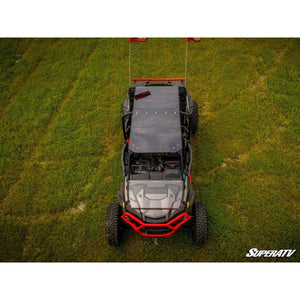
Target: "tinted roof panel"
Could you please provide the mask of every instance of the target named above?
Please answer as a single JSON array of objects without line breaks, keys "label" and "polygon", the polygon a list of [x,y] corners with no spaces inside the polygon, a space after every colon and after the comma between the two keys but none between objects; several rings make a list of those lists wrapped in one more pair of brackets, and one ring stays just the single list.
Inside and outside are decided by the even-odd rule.
[{"label": "tinted roof panel", "polygon": [[135,93],[135,97],[133,109],[132,122],[129,147],[133,152],[140,153],[171,153],[178,152],[181,148],[181,135],[178,92],[178,87],[168,87],[151,86],[147,87],[137,87]]}]

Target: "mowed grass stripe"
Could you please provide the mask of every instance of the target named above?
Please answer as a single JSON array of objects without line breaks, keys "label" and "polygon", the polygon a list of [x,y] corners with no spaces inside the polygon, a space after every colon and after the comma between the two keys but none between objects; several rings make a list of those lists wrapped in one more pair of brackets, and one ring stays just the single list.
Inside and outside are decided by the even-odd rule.
[{"label": "mowed grass stripe", "polygon": [[[0,94],[2,95],[7,88],[10,83],[10,81],[14,76],[14,69],[17,64],[24,54],[24,53],[30,44],[30,40],[26,39],[1,38],[0,41]],[[0,102],[2,107],[5,98],[0,97],[1,101]]]},{"label": "mowed grass stripe", "polygon": [[[39,144],[33,150],[24,167],[24,170],[20,176],[20,178],[10,190],[3,206],[3,210],[5,214],[19,214],[23,215],[32,214],[34,215],[46,212],[51,213],[68,209],[77,199],[77,186],[72,185],[72,182],[76,182],[82,179],[78,174],[83,174],[85,182],[87,179],[87,168],[92,170],[95,165],[95,160],[90,160],[80,159],[75,162],[66,160],[62,162],[58,163],[53,162],[48,164],[44,163],[39,164],[37,160],[38,153],[41,143],[44,139],[52,125],[56,123],[58,115],[63,107],[64,103],[68,101],[70,95],[80,78],[81,74],[89,60],[95,51],[98,43],[95,43],[76,76],[70,85],[65,95],[58,105],[57,110],[51,117],[48,124],[40,138]],[[53,192],[54,182],[56,185],[56,193],[53,200]],[[23,189],[23,196],[21,199],[17,196],[20,192]],[[64,182],[64,174],[67,178]],[[47,197],[50,192],[51,198]],[[72,172],[76,173],[72,177]],[[64,200],[68,197],[67,201]]]},{"label": "mowed grass stripe", "polygon": [[[254,244],[261,248],[268,249],[279,249],[283,244],[290,248],[296,247],[299,234],[296,215],[294,210],[299,211],[299,204],[296,209],[295,199],[300,197],[296,187],[297,183],[297,155],[292,151],[293,145],[287,140],[280,142],[288,129],[294,116],[290,114],[288,119],[281,113],[279,107],[274,106],[269,99],[276,98],[272,95],[277,88],[268,84],[276,72],[282,75],[282,68],[291,72],[285,74],[284,79],[289,87],[295,86],[297,76],[290,75],[295,71],[296,59],[288,67],[284,66],[291,56],[290,49],[294,55],[295,48],[292,41],[286,53],[282,57],[282,63],[276,65],[270,64],[264,73],[266,78],[256,90],[249,89],[249,95],[244,102],[236,103],[227,107],[223,110],[203,121],[202,128],[203,132],[207,128],[216,133],[216,145],[221,148],[211,147],[202,150],[200,158],[202,165],[207,161],[207,157],[201,158],[207,153],[211,154],[217,151],[224,150],[224,145],[220,147],[220,142],[225,141],[232,147],[226,154],[229,160],[225,160],[213,173],[202,173],[199,169],[198,174],[202,177],[196,177],[196,181],[201,198],[207,203],[211,225],[210,234],[218,251],[211,249],[216,256],[222,256],[225,260],[234,261],[247,260],[243,255],[239,256],[232,252],[231,244],[235,243],[238,253],[247,253],[250,244]],[[237,140],[227,133],[236,127],[235,134],[240,143],[250,144],[241,153],[234,151],[235,147],[231,145]],[[273,40],[272,50],[277,48],[280,41]],[[237,243],[234,239],[233,235],[240,236],[241,240]],[[298,106],[295,102],[290,107],[292,112]],[[203,143],[209,141],[208,136],[203,136]],[[223,127],[229,123],[233,128]],[[281,92],[287,91],[286,87],[281,89]],[[274,55],[275,64],[278,56]],[[298,260],[294,256],[291,260]],[[296,88],[291,94],[295,94]],[[285,51],[281,49],[281,54]],[[265,167],[267,172],[263,171]]]},{"label": "mowed grass stripe", "polygon": [[58,115],[55,121],[49,129],[49,132],[41,144],[38,155],[39,160],[60,160],[80,157],[93,156],[101,156],[103,153],[103,141],[110,133],[109,127],[110,119],[110,108],[113,104],[113,99],[110,88],[112,74],[112,70],[114,66],[112,58],[115,55],[113,49],[113,42],[109,40],[103,39],[100,42],[92,58],[83,71],[74,89]]},{"label": "mowed grass stripe", "polygon": [[[82,126],[95,126],[93,130],[95,137],[98,133],[97,129],[98,125],[103,129],[98,138],[103,142],[102,151],[103,157],[96,157],[92,154],[85,158],[55,161],[40,161],[41,155],[36,162],[36,169],[31,168],[25,178],[29,179],[19,182],[18,187],[22,190],[37,190],[37,194],[33,195],[33,204],[28,212],[27,218],[19,208],[18,217],[28,230],[23,252],[23,260],[41,260],[46,259],[54,261],[58,259],[69,260],[91,260],[95,259],[92,253],[99,248],[99,238],[103,244],[102,224],[103,220],[101,208],[101,219],[98,207],[101,206],[106,212],[105,198],[101,196],[104,190],[117,173],[121,176],[121,172],[111,168],[111,160],[113,155],[116,166],[120,167],[120,150],[114,151],[117,140],[118,148],[123,144],[122,135],[120,131],[120,107],[127,89],[127,80],[123,80],[127,73],[127,55],[123,54],[128,42],[123,40],[109,40],[103,39],[100,43],[90,62],[82,73],[68,101],[66,101],[56,120],[57,124],[52,125],[47,135],[57,134],[56,126],[74,111],[75,117],[80,112],[82,118],[86,118],[82,125],[80,119],[74,118]],[[62,250],[54,245],[70,244],[65,238],[73,235],[73,245],[80,248],[77,254]],[[57,214],[62,193],[69,194],[64,196],[69,209],[62,213]],[[95,164],[86,166],[90,171],[88,178],[83,173],[80,167],[72,168],[77,165],[84,166],[88,163]],[[71,208],[74,198],[72,191],[77,190],[77,201],[73,204],[84,209]],[[117,199],[114,185],[111,193],[106,193],[106,197]],[[30,203],[30,196],[25,195],[25,203]],[[44,208],[35,216],[36,208]],[[80,181],[82,177],[89,181],[84,184]],[[81,146],[74,140],[73,148]],[[69,235],[61,235],[61,230],[67,231]],[[7,222],[13,222],[12,216],[7,217]],[[90,113],[96,111],[95,121]],[[39,153],[43,155],[46,143]],[[42,235],[46,241],[40,245]],[[49,225],[51,223],[51,234],[48,233]],[[85,245],[81,243],[82,238],[86,239]],[[53,184],[53,178],[57,178],[57,183]],[[81,106],[88,103],[86,110]],[[36,252],[36,256],[31,256],[32,252]],[[120,178],[116,183],[119,188]],[[44,198],[48,191],[48,199]],[[94,84],[87,84],[91,80]],[[56,204],[56,211],[52,210]],[[100,163],[99,168],[94,166]],[[24,208],[24,203],[19,206]],[[101,185],[97,184],[99,179]],[[31,185],[38,182],[36,186]],[[88,239],[83,237],[89,235]],[[58,217],[59,222],[55,221]],[[36,251],[37,246],[40,250]],[[116,141],[116,132],[118,136]],[[93,76],[89,77],[92,72]]]},{"label": "mowed grass stripe", "polygon": [[1,178],[0,199],[3,200],[11,185],[16,182],[23,169],[24,160],[29,158],[33,149],[38,143],[53,114],[57,109],[59,103],[65,95],[93,46],[96,41],[90,40],[61,39],[40,64],[30,79],[16,97],[0,120],[1,139],[0,144],[0,162]]},{"label": "mowed grass stripe", "polygon": [[63,98],[59,103],[57,107],[57,111],[53,114],[52,115],[50,120],[43,134],[40,139],[39,144],[34,150],[31,157],[35,158],[38,154],[39,149],[44,139],[48,134],[48,132],[52,126],[52,125],[56,123],[57,121],[58,116],[64,105],[69,99],[70,95],[71,94],[79,79],[81,75],[81,72],[85,69],[86,65],[87,64],[94,53],[96,49],[98,44],[96,42],[95,44],[86,58],[82,66],[78,72],[76,76],[72,82]]},{"label": "mowed grass stripe", "polygon": [[[52,39],[1,39],[1,46],[5,47],[8,53],[10,53],[10,61],[14,60],[14,65],[9,68],[9,69],[2,73],[1,77],[0,100],[0,116],[4,113],[7,108],[12,101],[12,100],[22,88],[30,78],[35,70],[43,59],[47,54],[50,49],[58,40]],[[11,48],[10,44],[12,41],[25,51],[14,57],[14,53]]]},{"label": "mowed grass stripe", "polygon": [[[105,93],[105,85],[109,86],[115,75],[115,67],[118,62],[113,59],[117,51],[110,40],[101,40],[79,76],[72,90],[46,132],[40,147],[35,151],[35,155],[26,167],[21,179],[16,185],[3,207],[5,214],[24,215],[50,214],[69,209],[80,202],[83,194],[89,185],[88,181],[102,155],[106,158],[110,152],[103,147],[109,148],[111,141],[106,141],[106,147],[103,142],[112,131],[114,123],[110,122],[108,116],[112,111],[111,107],[114,103],[115,96],[110,89]],[[20,190],[24,190],[22,201],[18,197]],[[107,97],[107,103],[101,101]],[[74,132],[74,124],[78,130]],[[57,179],[56,186],[52,183]],[[109,62],[105,67],[104,61]],[[109,61],[108,56],[113,56]]]},{"label": "mowed grass stripe", "polygon": [[[14,70],[17,65],[24,55],[24,54],[31,43],[29,39],[2,38],[0,38],[0,94],[2,95],[7,89],[11,81],[14,77]],[[3,106],[6,98],[1,96],[1,107]]]},{"label": "mowed grass stripe", "polygon": [[[257,60],[263,59],[259,56],[260,50],[254,51],[249,55],[249,50],[239,50],[239,55],[234,64],[239,67],[228,69],[227,64],[231,64],[231,54],[229,50],[227,54],[228,58],[223,54],[222,58],[225,63],[218,62],[219,67],[215,71],[216,75],[224,73],[223,69],[230,71],[230,75],[224,75],[225,80],[218,82],[214,77],[210,77],[210,83],[213,87],[217,85],[217,90],[221,90],[224,96],[217,100],[227,102],[226,106],[222,105],[218,110],[213,110],[215,98],[206,98],[215,92],[206,84],[200,85],[199,91],[203,91],[204,97],[204,101],[200,101],[200,132],[196,136],[195,142],[196,146],[195,161],[200,168],[197,168],[197,173],[212,170],[221,165],[228,159],[237,159],[239,155],[245,154],[248,150],[256,144],[263,141],[267,137],[281,124],[283,118],[278,118],[278,114],[274,108],[268,102],[264,97],[264,84],[255,85],[258,79],[272,69],[278,56],[283,50],[277,51],[278,43],[281,43],[285,47],[287,46],[280,41],[273,40],[273,45],[270,40],[268,53],[272,53],[273,62],[268,59],[265,63],[267,69],[263,72],[259,69],[253,68],[249,71],[253,55],[257,56]],[[223,89],[230,83],[233,91],[240,91],[228,101],[224,97],[228,97],[229,93]],[[237,41],[237,45],[243,43],[249,45],[251,41],[255,50],[259,41],[254,40],[247,40]],[[202,115],[203,103],[209,101],[210,112]],[[195,88],[196,94],[195,99],[202,99],[201,94]],[[227,47],[229,49],[234,46],[234,40],[229,41]],[[218,49],[222,49],[221,45],[225,42],[222,40],[218,42]],[[206,58],[199,65],[208,63]],[[189,84],[193,88],[193,81]],[[234,75],[236,79],[230,80]],[[223,49],[221,53],[227,52]],[[218,57],[215,53],[213,57]],[[214,67],[216,63],[211,64]]]}]

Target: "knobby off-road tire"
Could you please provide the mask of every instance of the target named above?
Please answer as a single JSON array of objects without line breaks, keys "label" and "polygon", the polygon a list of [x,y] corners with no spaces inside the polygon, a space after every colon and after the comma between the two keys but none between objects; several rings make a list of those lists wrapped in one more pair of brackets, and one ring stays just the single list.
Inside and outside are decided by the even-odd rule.
[{"label": "knobby off-road tire", "polygon": [[196,245],[202,245],[206,242],[208,238],[207,211],[205,206],[204,203],[200,202],[195,202],[193,206],[193,225],[192,223],[193,229],[193,238]]},{"label": "knobby off-road tire", "polygon": [[198,106],[197,102],[193,101],[192,100],[193,104],[193,105],[191,109],[191,113],[190,117],[191,116],[190,120],[191,120],[190,128],[192,133],[195,134],[197,130],[198,126]]},{"label": "knobby off-road tire", "polygon": [[107,210],[106,223],[106,237],[109,245],[118,246],[120,245],[121,237],[121,214],[122,210],[120,205],[118,204],[120,203],[110,203]]}]

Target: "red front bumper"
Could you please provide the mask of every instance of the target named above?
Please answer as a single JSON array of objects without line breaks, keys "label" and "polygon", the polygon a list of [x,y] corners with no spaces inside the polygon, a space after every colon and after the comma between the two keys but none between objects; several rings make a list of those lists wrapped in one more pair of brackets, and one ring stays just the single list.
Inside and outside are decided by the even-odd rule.
[{"label": "red front bumper", "polygon": [[[181,226],[188,221],[191,217],[188,213],[184,212],[180,214],[171,220],[166,223],[146,223],[141,220],[132,214],[128,212],[125,212],[121,217],[125,222],[132,226],[134,230],[140,234],[145,237],[154,237],[152,238],[161,237],[168,237],[178,230],[180,226]],[[152,233],[144,232],[148,229],[147,228],[151,230],[151,228],[155,229],[156,228],[165,229],[169,232],[163,233]]]}]

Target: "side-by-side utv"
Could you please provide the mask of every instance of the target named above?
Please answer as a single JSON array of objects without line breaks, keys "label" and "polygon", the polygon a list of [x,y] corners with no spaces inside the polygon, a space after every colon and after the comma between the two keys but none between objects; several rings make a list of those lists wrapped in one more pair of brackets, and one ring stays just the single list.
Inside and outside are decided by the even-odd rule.
[{"label": "side-by-side utv", "polygon": [[144,237],[157,238],[169,237],[184,224],[191,226],[195,243],[200,245],[206,242],[208,236],[207,229],[207,213],[204,203],[194,201],[195,192],[192,187],[191,167],[192,163],[192,151],[190,143],[191,133],[196,133],[198,124],[198,110],[197,103],[193,101],[183,78],[173,79],[132,79],[135,83],[130,87],[126,98],[121,107],[122,123],[124,138],[124,145],[121,158],[124,179],[118,192],[118,202],[109,204],[107,212],[106,227],[106,237],[109,244],[119,246],[123,228],[130,226],[138,233]]}]

